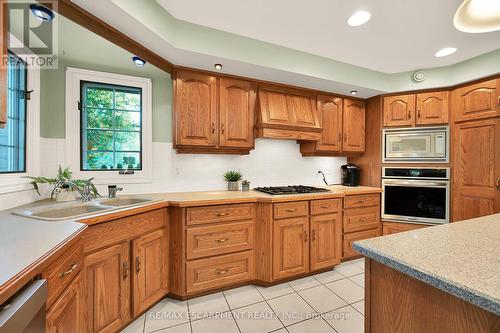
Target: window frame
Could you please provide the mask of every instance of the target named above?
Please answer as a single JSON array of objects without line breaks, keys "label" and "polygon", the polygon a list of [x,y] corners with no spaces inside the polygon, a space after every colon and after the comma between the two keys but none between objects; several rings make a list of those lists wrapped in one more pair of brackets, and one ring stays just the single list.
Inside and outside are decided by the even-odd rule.
[{"label": "window frame", "polygon": [[[27,141],[28,137],[28,101],[25,97],[24,102],[24,113],[25,111],[24,120],[24,148],[23,159],[24,157],[23,169],[19,171],[10,171],[4,172],[0,171],[0,175],[11,174],[26,174],[28,167]],[[15,57],[24,64],[24,74],[25,92],[29,91],[28,84],[28,69],[27,62],[21,57],[10,50],[8,50],[8,55],[11,55]],[[7,116],[7,122],[8,120],[8,114]],[[7,87],[8,90],[8,84]]]},{"label": "window frame", "polygon": [[[152,81],[148,78],[70,67],[66,67],[66,136],[66,166],[70,167],[73,173],[73,178],[89,179],[94,177],[94,183],[99,185],[108,184],[115,184],[152,183]],[[119,174],[119,170],[81,170],[83,156],[81,147],[82,141],[81,112],[79,109],[79,103],[81,100],[81,81],[98,83],[106,85],[110,85],[141,88],[142,92],[141,100],[142,108],[141,121],[142,125],[141,142],[142,147],[141,170],[134,168],[134,174]]]},{"label": "window frame", "polygon": [[[40,69],[37,65],[27,66],[27,73],[26,90],[31,91],[30,98],[27,102],[26,111],[26,125],[25,152],[26,156],[25,161],[25,173],[0,173],[0,194],[5,194],[23,191],[34,191],[30,180],[22,177],[27,176],[38,175],[40,171],[40,92]],[[17,48],[22,48],[24,44],[9,32],[10,45]],[[36,55],[25,49],[26,54],[18,55],[23,61],[28,62],[28,56],[32,62]]]},{"label": "window frame", "polygon": [[[133,111],[121,110],[124,112],[140,112],[141,117],[141,121],[139,131],[133,131],[134,132],[139,132],[139,151],[133,151],[133,153],[139,153],[140,157],[140,168],[135,168],[131,170],[138,171],[142,171],[143,167],[143,135],[142,137],[143,129],[143,104],[142,98],[143,92],[141,87],[137,87],[127,86],[112,84],[104,84],[100,82],[90,81],[85,81],[81,80],[80,83],[80,149],[80,171],[86,172],[87,171],[97,171],[101,172],[110,171],[118,171],[126,169],[124,168],[120,169],[116,168],[110,169],[97,169],[93,170],[84,168],[84,131],[83,127],[84,119],[84,102],[83,104],[84,95],[83,91],[86,84],[102,85],[104,88],[108,87],[128,89],[129,90],[134,89],[140,91],[141,99],[141,111]],[[127,132],[123,131],[117,130],[114,128],[110,131],[117,132]],[[101,131],[109,131],[109,129],[105,129]],[[113,153],[117,153],[115,149],[113,149]],[[113,107],[113,111],[116,111],[117,109]],[[118,152],[124,152],[123,150]]]}]

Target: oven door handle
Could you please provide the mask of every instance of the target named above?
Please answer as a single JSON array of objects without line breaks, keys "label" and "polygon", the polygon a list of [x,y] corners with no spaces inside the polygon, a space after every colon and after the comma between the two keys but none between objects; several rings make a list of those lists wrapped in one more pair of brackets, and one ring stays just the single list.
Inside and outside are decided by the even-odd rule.
[{"label": "oven door handle", "polygon": [[405,180],[407,181],[395,180],[383,180],[383,185],[400,186],[424,187],[447,187],[449,183],[450,182],[432,182],[416,180],[417,181]]}]

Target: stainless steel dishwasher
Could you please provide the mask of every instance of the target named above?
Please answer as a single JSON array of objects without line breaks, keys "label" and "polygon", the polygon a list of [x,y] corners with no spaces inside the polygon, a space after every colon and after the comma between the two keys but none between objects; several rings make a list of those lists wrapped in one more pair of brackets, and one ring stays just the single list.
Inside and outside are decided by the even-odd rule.
[{"label": "stainless steel dishwasher", "polygon": [[47,284],[46,280],[37,280],[32,282],[16,295],[0,306],[0,333],[45,333],[45,319],[46,313],[45,304],[47,297]]}]

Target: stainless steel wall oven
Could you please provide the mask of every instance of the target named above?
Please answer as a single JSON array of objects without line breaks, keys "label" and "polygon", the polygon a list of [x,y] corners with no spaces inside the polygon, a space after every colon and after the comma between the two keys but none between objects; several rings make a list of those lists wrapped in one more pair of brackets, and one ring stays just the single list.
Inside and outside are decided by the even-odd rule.
[{"label": "stainless steel wall oven", "polygon": [[433,224],[441,224],[449,222],[450,203],[450,168],[400,167],[382,167],[382,219],[387,220],[406,222],[415,222]]}]

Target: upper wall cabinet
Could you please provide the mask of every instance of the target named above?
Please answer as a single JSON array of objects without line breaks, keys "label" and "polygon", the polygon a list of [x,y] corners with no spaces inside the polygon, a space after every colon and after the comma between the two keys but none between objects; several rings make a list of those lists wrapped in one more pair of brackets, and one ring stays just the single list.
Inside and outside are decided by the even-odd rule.
[{"label": "upper wall cabinet", "polygon": [[256,94],[256,86],[254,82],[227,78],[189,71],[177,71],[175,81],[175,100],[174,119],[175,125],[174,148],[181,153],[213,153],[246,154],[254,147],[254,118]]},{"label": "upper wall cabinet", "polygon": [[313,142],[301,141],[301,145],[300,149],[303,156],[322,156],[337,155],[340,153],[357,153],[364,152],[365,148],[365,103],[359,100],[345,99],[330,95],[317,95],[317,108],[321,126],[323,130],[319,139]]},{"label": "upper wall cabinet", "polygon": [[312,140],[319,140],[322,130],[320,126],[316,105],[316,94],[311,92],[292,89],[269,85],[261,85],[259,88],[259,108],[257,126],[257,137],[263,137],[281,139]]},{"label": "upper wall cabinet", "polygon": [[500,79],[495,79],[459,88],[453,91],[453,99],[454,121],[457,122],[461,121],[483,119],[493,117],[500,116]]},{"label": "upper wall cabinet", "polygon": [[384,126],[388,127],[392,126],[399,127],[421,125],[431,125],[444,124],[448,123],[449,107],[449,91],[438,91],[436,92],[430,92],[426,93],[401,95],[384,97],[383,102],[383,118]]}]

